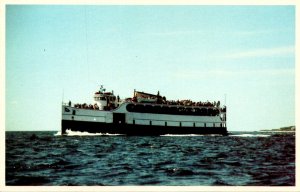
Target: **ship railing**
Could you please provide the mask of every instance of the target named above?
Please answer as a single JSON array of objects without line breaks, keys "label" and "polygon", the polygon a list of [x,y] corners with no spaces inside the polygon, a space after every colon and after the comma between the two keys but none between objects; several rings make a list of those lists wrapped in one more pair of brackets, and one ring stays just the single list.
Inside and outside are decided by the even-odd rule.
[{"label": "ship railing", "polygon": [[64,102],[62,102],[62,106],[69,106],[69,104]]},{"label": "ship railing", "polygon": [[177,107],[192,108],[207,108],[207,109],[211,108],[218,109],[222,109],[222,107],[212,106],[198,106],[182,105],[177,105],[163,104],[147,103],[131,102],[126,101],[126,102],[123,103],[137,104],[146,106],[153,105],[151,106],[156,106],[167,107],[165,106],[171,107],[175,107],[179,108]]}]

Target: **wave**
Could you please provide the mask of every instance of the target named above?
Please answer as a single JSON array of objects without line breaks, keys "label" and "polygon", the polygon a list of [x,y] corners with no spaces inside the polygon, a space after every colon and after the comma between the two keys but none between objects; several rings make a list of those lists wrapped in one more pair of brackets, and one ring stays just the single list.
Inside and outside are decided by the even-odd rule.
[{"label": "wave", "polygon": [[55,136],[61,136],[61,131],[58,131],[58,132],[53,135]]},{"label": "wave", "polygon": [[66,135],[69,136],[119,136],[124,134],[117,134],[101,133],[94,133],[84,132],[76,131],[66,130]]},{"label": "wave", "polygon": [[210,134],[206,135],[200,134],[165,134],[163,135],[159,135],[161,136],[176,137],[187,137],[202,136],[222,136],[218,134]]},{"label": "wave", "polygon": [[[100,133],[93,133],[76,131],[66,130],[66,136],[116,136],[125,135],[123,134],[118,134]],[[204,136],[221,136],[223,135],[213,134],[204,135],[202,134],[165,134],[159,136],[168,137],[187,137]],[[272,135],[262,134],[231,134],[228,136],[235,137],[269,137]],[[58,131],[58,132],[53,135],[55,136],[61,136],[61,131]]]}]

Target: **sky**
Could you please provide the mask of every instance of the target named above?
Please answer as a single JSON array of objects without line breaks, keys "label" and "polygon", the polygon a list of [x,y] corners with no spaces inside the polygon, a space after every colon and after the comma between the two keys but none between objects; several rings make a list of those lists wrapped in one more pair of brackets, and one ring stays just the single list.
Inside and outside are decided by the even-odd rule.
[{"label": "sky", "polygon": [[30,130],[37,131],[60,130],[61,120],[61,104],[70,100],[74,103],[93,103],[93,95],[102,84],[108,91],[112,90],[122,98],[132,97],[134,89],[155,94],[159,92],[169,100],[188,99],[195,101],[218,101],[227,106],[227,131],[257,131],[295,125],[295,6],[200,6],[167,5],[151,6],[115,5],[111,6],[99,5],[88,6],[82,5],[6,5],[5,84],[5,131],[21,131]]}]

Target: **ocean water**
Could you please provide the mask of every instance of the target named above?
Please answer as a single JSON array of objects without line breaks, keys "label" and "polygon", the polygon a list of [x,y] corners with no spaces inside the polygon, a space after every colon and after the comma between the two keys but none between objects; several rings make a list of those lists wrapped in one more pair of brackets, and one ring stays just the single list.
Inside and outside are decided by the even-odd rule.
[{"label": "ocean water", "polygon": [[138,186],[142,185],[161,186],[173,186],[177,185],[188,186],[295,186],[295,133],[284,134],[251,132],[244,133],[240,132],[232,132],[230,136],[199,136],[195,135],[185,136],[172,136],[144,137],[132,136],[78,133],[71,132],[68,136],[60,136],[58,132],[6,132],[6,175],[5,182],[7,186],[17,186],[21,185],[30,186],[75,186],[79,185],[90,186],[110,186],[123,185]]}]

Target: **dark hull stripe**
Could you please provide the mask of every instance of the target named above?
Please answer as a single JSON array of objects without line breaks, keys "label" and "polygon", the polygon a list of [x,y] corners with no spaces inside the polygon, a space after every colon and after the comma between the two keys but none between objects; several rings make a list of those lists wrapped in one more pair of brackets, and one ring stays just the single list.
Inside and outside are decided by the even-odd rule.
[{"label": "dark hull stripe", "polygon": [[62,120],[62,134],[65,134],[67,129],[68,130],[85,132],[94,133],[98,133],[121,134],[132,135],[149,136],[154,135],[177,134],[216,134],[227,135],[227,127],[183,127],[165,126],[139,125],[127,124],[119,123],[121,124],[113,123],[106,123],[92,122],[82,121]]}]

